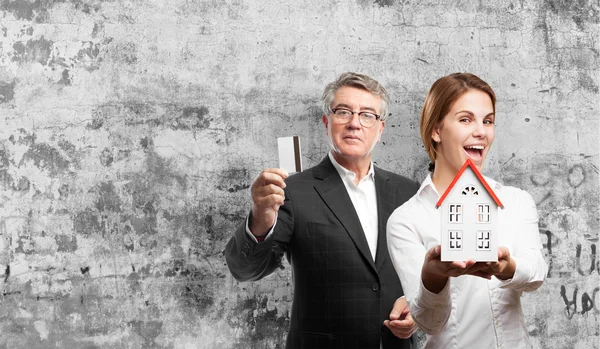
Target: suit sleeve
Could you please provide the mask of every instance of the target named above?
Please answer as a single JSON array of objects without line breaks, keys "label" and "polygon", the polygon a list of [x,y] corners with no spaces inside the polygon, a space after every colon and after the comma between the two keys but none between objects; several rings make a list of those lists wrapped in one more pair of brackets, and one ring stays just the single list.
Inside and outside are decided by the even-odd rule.
[{"label": "suit sleeve", "polygon": [[259,280],[270,274],[277,268],[281,266],[281,261],[285,252],[287,251],[287,246],[292,236],[293,228],[293,206],[289,191],[284,188],[285,196],[284,205],[280,207],[276,223],[272,231],[265,240],[261,242],[257,242],[249,236],[246,231],[246,222],[243,222],[236,230],[234,234],[227,244],[225,250],[225,255],[228,267],[235,279],[239,281],[252,281]]}]

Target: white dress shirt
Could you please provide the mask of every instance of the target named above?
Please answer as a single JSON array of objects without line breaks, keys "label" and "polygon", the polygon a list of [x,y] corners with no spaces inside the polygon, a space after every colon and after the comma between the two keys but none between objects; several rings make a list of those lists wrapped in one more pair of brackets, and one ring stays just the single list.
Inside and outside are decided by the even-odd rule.
[{"label": "white dress shirt", "polygon": [[542,245],[539,234],[537,210],[532,197],[526,192],[517,188],[506,186],[486,177],[487,182],[504,205],[504,209],[498,209],[498,246],[506,246],[517,266],[513,278],[506,280],[501,280],[494,277],[490,280],[468,275],[450,278],[444,289],[438,294],[431,293],[422,285],[421,270],[426,252],[431,248],[440,244],[441,227],[441,210],[434,208],[440,196],[429,175],[414,196],[391,214],[387,224],[387,238],[389,253],[402,285],[414,320],[427,334],[426,349],[435,348],[504,348],[508,349],[531,348],[520,302],[521,293],[535,290],[541,286],[547,273],[547,267],[541,252]]},{"label": "white dress shirt", "polygon": [[329,152],[328,156],[339,174],[349,195],[359,219],[367,240],[373,261],[375,262],[378,237],[378,215],[376,194],[373,163],[371,162],[368,173],[359,181],[358,185],[353,184],[356,177],[354,172],[350,171],[342,166],[336,161],[331,152]]},{"label": "white dress shirt", "polygon": [[[378,238],[378,215],[376,193],[373,163],[371,161],[368,173],[359,181],[358,185],[353,184],[356,174],[340,165],[335,159],[330,151],[327,155],[338,172],[347,191],[358,216],[369,247],[373,260],[375,262]],[[380,348],[383,348],[381,341]]]}]

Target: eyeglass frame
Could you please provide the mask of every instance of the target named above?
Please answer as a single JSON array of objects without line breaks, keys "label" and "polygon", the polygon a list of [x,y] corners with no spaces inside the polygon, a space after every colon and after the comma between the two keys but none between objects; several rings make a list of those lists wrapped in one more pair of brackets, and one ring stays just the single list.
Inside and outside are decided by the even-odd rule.
[{"label": "eyeglass frame", "polygon": [[[355,113],[359,116],[359,123],[364,127],[369,128],[373,127],[376,123],[377,121],[381,119],[381,115],[376,114],[372,112],[367,111],[355,112],[345,107],[340,107],[336,108],[331,108],[331,113],[337,117],[341,116],[335,113],[339,110],[344,110],[350,113],[351,113],[350,118],[348,118],[346,122],[339,123],[337,123],[341,125],[344,124],[344,125],[349,123],[352,119]],[[362,115],[364,114],[370,114],[375,116],[375,121],[370,125],[368,126],[364,124],[363,123]]]}]

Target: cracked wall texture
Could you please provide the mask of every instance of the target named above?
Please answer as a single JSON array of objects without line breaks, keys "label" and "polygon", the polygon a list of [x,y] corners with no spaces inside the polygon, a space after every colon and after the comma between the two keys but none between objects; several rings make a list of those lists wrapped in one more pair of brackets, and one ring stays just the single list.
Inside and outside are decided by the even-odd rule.
[{"label": "cracked wall texture", "polygon": [[128,1],[70,0],[0,0],[0,348],[282,348],[290,314],[291,276],[287,267],[259,282],[239,284],[229,275],[222,252],[226,241],[249,210],[249,184],[262,168],[277,165],[276,136],[301,135],[305,165],[315,165],[327,152],[319,100],[324,85],[346,70],[370,74],[385,84],[393,97],[392,114],[374,158],[382,167],[422,180],[428,161],[418,135],[418,114],[428,87],[439,77],[457,71],[473,72],[490,83],[498,95],[496,141],[484,172],[500,181],[529,190],[537,202],[544,253],[550,268],[547,281],[536,293],[524,296],[524,313],[535,348],[598,348],[600,339],[599,172],[599,2],[590,0],[495,1],[438,1],[368,0],[331,1],[301,0],[286,4],[273,0]]}]

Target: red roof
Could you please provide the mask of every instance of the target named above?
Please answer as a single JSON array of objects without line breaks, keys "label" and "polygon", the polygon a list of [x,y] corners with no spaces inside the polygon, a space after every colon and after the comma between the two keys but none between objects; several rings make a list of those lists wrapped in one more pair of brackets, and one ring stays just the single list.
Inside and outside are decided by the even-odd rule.
[{"label": "red roof", "polygon": [[453,180],[444,193],[440,198],[436,204],[436,208],[439,207],[450,192],[467,167],[470,167],[481,183],[498,206],[502,208],[504,207],[493,191],[487,183],[481,174],[471,160],[472,159],[467,159],[466,161]]}]

